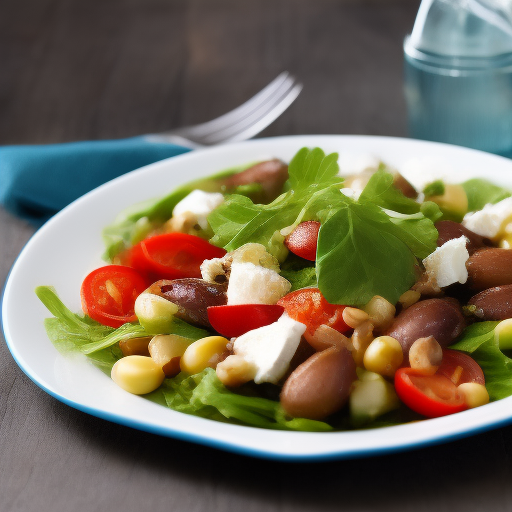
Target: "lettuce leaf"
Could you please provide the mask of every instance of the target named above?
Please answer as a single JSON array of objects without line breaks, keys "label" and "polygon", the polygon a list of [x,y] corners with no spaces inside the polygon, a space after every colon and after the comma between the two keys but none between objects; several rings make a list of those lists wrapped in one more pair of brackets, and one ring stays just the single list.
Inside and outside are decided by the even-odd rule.
[{"label": "lettuce leaf", "polygon": [[483,371],[485,376],[487,390],[492,401],[501,399],[506,397],[512,395],[512,359],[507,356],[500,350],[494,335],[494,329],[499,322],[490,321],[476,323],[466,328],[461,338],[453,345],[450,348],[468,353],[479,364]]},{"label": "lettuce leaf", "polygon": [[474,178],[467,181],[461,184],[465,191],[468,199],[468,210],[469,212],[480,210],[488,203],[494,204],[510,196],[511,192],[484,179]]},{"label": "lettuce leaf", "polygon": [[230,420],[246,425],[263,428],[285,430],[316,431],[329,431],[333,428],[326,423],[302,418],[288,418],[281,408],[279,402],[256,396],[248,396],[232,392],[220,382],[212,368],[208,368],[197,374],[193,375],[180,374],[176,378],[166,380],[163,387],[163,393],[168,406],[177,411],[202,417],[222,421]]},{"label": "lettuce leaf", "polygon": [[[127,323],[116,329],[102,325],[88,317],[76,314],[70,311],[61,301],[53,288],[46,286],[38,286],[35,293],[41,301],[54,316],[55,318],[46,319],[45,326],[48,336],[57,348],[62,351],[75,350],[87,355],[93,359],[98,357],[103,358],[105,354],[91,356],[118,344],[119,340],[150,336],[139,323]],[[210,335],[208,331],[190,325],[175,317],[173,324],[173,333],[194,340]]]}]

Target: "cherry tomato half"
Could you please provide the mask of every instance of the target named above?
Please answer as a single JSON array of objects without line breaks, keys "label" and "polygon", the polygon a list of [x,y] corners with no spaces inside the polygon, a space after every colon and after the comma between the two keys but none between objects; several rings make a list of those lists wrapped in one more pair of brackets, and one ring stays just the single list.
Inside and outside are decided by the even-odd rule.
[{"label": "cherry tomato half", "polygon": [[208,319],[213,328],[222,335],[229,338],[239,336],[251,330],[268,325],[277,321],[284,311],[283,307],[278,305],[254,304],[245,304],[241,305],[229,305],[211,306],[207,308]]},{"label": "cherry tomato half", "polygon": [[116,328],[126,323],[136,321],[136,317],[134,313],[134,304],[137,296],[147,288],[147,281],[135,270],[129,267],[117,265],[110,265],[93,270],[83,281],[81,291],[82,308],[85,314],[103,325]]},{"label": "cherry tomato half", "polygon": [[395,378],[394,383],[396,392],[401,401],[411,409],[416,412],[427,417],[432,418],[444,416],[460,412],[468,408],[465,402],[463,395],[457,390],[457,386],[447,377],[438,373],[431,375],[425,375],[411,368],[400,368],[395,374]]},{"label": "cherry tomato half", "polygon": [[197,236],[181,233],[168,233],[150,237],[136,245],[120,256],[119,260],[125,264],[131,266],[150,278],[151,280],[166,279],[201,278],[200,265],[206,259],[219,258],[227,254],[224,249],[214,246],[207,241]]},{"label": "cherry tomato half", "polygon": [[290,251],[300,257],[311,261],[315,261],[317,248],[318,234],[320,227],[320,222],[314,221],[306,221],[299,224],[286,238],[284,243]]},{"label": "cherry tomato half", "polygon": [[460,351],[448,349],[443,349],[443,359],[441,364],[436,373],[443,375],[451,380],[458,386],[463,383],[474,382],[480,384],[485,385],[485,381],[484,374],[477,362],[468,355]]},{"label": "cherry tomato half", "polygon": [[323,296],[318,288],[305,288],[288,294],[278,301],[278,305],[283,306],[287,314],[292,318],[297,321],[305,324],[309,333],[313,334],[320,325],[326,325],[335,329],[343,333],[350,329],[342,319],[342,313],[346,306],[330,304]]}]

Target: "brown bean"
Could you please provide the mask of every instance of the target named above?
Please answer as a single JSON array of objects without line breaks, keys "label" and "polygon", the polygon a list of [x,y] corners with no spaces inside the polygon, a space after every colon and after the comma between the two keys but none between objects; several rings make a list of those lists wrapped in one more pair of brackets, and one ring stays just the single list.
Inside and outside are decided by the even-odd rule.
[{"label": "brown bean", "polygon": [[483,320],[502,320],[512,318],[512,285],[506,285],[491,288],[481,292],[472,297],[469,302],[469,306],[475,306],[476,310],[474,314],[479,318]]},{"label": "brown bean", "polygon": [[439,234],[437,242],[437,246],[439,247],[449,240],[460,238],[461,236],[465,236],[468,240],[466,246],[470,255],[472,254],[477,250],[488,246],[492,246],[492,242],[488,239],[481,236],[471,231],[458,222],[447,220],[435,222],[435,226]]},{"label": "brown bean", "polygon": [[473,290],[479,291],[498,286],[507,285],[512,284],[512,250],[499,248],[480,249],[470,257],[466,263],[468,274],[468,286]]},{"label": "brown bean", "polygon": [[284,410],[293,417],[302,417],[311,419],[320,420],[341,409],[348,399],[352,384],[357,379],[356,366],[351,354],[345,347],[333,346],[325,350],[316,353],[295,369],[285,382],[280,397],[281,404]]},{"label": "brown bean", "polygon": [[280,160],[275,159],[270,161],[261,162],[249,168],[226,179],[225,184],[228,191],[238,186],[256,183],[260,184],[262,188],[261,191],[255,194],[250,194],[251,199],[255,202],[266,204],[272,201],[282,193],[284,184],[288,178],[288,166]]},{"label": "brown bean", "polygon": [[159,295],[178,305],[179,309],[175,316],[190,323],[205,327],[212,327],[208,321],[207,308],[211,306],[225,305],[227,303],[226,286],[221,284],[209,283],[201,279],[189,278],[170,281],[163,281],[162,284],[154,283],[151,288],[152,289],[159,287],[160,291]]},{"label": "brown bean", "polygon": [[408,356],[411,345],[418,339],[433,336],[442,347],[450,345],[459,335],[465,327],[465,320],[459,302],[452,298],[435,298],[418,302],[400,313],[395,319],[390,327],[384,334],[397,339],[401,345],[404,353],[404,363],[408,365]]}]

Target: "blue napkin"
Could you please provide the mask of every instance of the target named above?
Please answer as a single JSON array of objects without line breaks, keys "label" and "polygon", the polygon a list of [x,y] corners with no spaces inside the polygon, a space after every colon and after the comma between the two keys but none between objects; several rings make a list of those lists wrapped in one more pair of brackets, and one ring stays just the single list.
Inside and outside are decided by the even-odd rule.
[{"label": "blue napkin", "polygon": [[143,136],[117,140],[93,141],[44,145],[24,145],[0,147],[0,203],[8,210],[39,225],[68,204],[87,192],[104,183],[127,172],[160,160],[190,151],[188,148],[172,144],[150,142]]}]

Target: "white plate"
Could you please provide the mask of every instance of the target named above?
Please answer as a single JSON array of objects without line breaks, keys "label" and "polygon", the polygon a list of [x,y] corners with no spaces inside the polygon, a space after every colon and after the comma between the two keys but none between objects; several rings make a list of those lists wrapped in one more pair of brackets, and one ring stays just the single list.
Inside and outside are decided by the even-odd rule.
[{"label": "white plate", "polygon": [[355,457],[405,449],[456,438],[501,425],[512,421],[512,397],[472,410],[447,417],[381,429],[330,433],[311,433],[272,431],[226,424],[182,414],[125,392],[84,358],[64,356],[57,352],[45,334],[42,320],[50,315],[34,294],[37,285],[53,285],[66,305],[76,312],[80,310],[79,288],[86,273],[103,263],[100,258],[103,250],[101,235],[102,228],[111,222],[119,211],[139,201],[159,196],[185,182],[233,166],[276,156],[287,161],[303,146],[319,146],[327,152],[338,151],[342,162],[357,161],[357,155],[373,154],[392,166],[423,179],[429,170],[441,171],[455,183],[478,175],[512,188],[512,161],[480,152],[447,145],[394,138],[351,136],[302,136],[258,140],[197,151],[156,163],[107,183],[76,201],[53,218],[33,236],[21,253],[12,269],[5,288],[2,307],[3,330],[9,347],[17,363],[34,382],[53,396],[75,408],[105,419],[143,430],[255,456],[289,460]]}]

